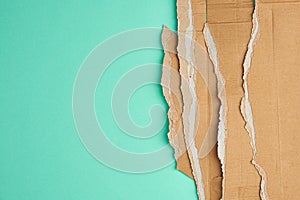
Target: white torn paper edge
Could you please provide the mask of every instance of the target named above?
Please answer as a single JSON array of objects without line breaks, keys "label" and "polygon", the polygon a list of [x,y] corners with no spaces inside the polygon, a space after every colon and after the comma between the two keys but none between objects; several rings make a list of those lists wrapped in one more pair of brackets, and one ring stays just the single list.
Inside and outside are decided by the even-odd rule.
[{"label": "white torn paper edge", "polygon": [[[194,69],[192,65],[192,40],[189,38],[193,38],[193,33],[194,33],[192,5],[191,0],[188,0],[188,13],[189,25],[186,30],[185,41],[186,58],[188,67],[188,87],[192,98],[192,102],[189,109],[188,120],[183,121],[189,121],[189,130],[185,126],[184,128],[185,142],[187,147],[189,158],[191,163],[192,171],[196,184],[197,188],[198,198],[201,200],[205,200],[204,185],[202,179],[202,172],[199,159],[198,152],[195,142],[195,122],[197,111],[197,97],[195,89],[194,74]],[[183,117],[186,118],[187,107],[188,105],[183,101]],[[185,89],[182,83],[181,88],[183,92]]]},{"label": "white torn paper edge", "polygon": [[[163,63],[161,83],[163,87],[163,93],[167,102],[169,106],[168,114],[169,124],[169,131],[168,135],[169,141],[174,150],[174,156],[176,160],[186,152],[185,142],[184,142],[181,118],[182,110],[182,97],[180,89],[180,75],[178,69],[178,63],[174,63],[173,59],[177,56],[177,35],[165,26],[164,26],[162,34],[162,42],[164,49],[165,54]],[[175,106],[176,100],[178,104],[179,102],[179,106]],[[175,68],[172,67],[175,66]]]},{"label": "white torn paper edge", "polygon": [[224,188],[225,180],[225,157],[226,147],[227,125],[227,104],[225,86],[225,81],[219,69],[218,57],[216,45],[207,23],[206,22],[204,28],[203,32],[209,55],[212,62],[214,66],[214,71],[216,75],[218,83],[217,85],[218,93],[218,97],[221,103],[219,111],[219,115],[218,134],[217,140],[218,148],[217,146],[218,157],[221,163],[222,173],[222,195],[221,200],[224,198],[224,192],[225,186]]},{"label": "white torn paper edge", "polygon": [[256,155],[257,151],[256,144],[256,136],[254,124],[253,119],[251,104],[249,99],[248,84],[247,79],[249,71],[251,67],[252,56],[253,54],[253,49],[259,30],[259,25],[257,13],[257,5],[255,5],[252,21],[253,24],[251,36],[243,65],[244,72],[243,76],[243,80],[244,96],[242,99],[241,104],[241,112],[243,116],[246,123],[245,127],[247,131],[249,134],[251,140],[250,143],[253,151],[252,164],[254,165],[258,172],[261,177],[260,192],[260,198],[263,200],[269,200],[266,187],[266,174],[264,170],[256,161]]}]

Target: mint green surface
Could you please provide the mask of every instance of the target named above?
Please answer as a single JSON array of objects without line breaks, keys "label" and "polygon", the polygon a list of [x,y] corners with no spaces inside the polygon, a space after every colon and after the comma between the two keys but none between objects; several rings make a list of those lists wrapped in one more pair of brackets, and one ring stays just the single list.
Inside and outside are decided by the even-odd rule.
[{"label": "mint green surface", "polygon": [[[132,174],[120,172],[109,168],[92,157],[87,151],[79,139],[73,120],[72,109],[72,98],[73,84],[81,64],[92,49],[101,42],[113,35],[133,28],[152,27],[161,27],[164,23],[174,30],[177,26],[175,0],[142,0],[138,1],[128,0],[108,0],[90,1],[66,0],[62,1],[0,0],[0,160],[0,200],[128,200],[136,200],[140,199],[149,200],[157,199],[168,200],[196,200],[195,182],[176,170],[174,163],[162,170],[146,174]],[[128,58],[120,58],[101,80],[96,96],[97,102],[95,106],[100,121],[99,111],[107,100],[101,97],[102,94],[110,93],[111,87],[107,87],[114,81],[114,75],[119,73],[118,66],[124,65],[127,70],[139,64],[162,62],[163,55],[162,51],[146,50],[130,54]],[[155,150],[167,144],[167,124],[162,132],[148,141],[134,140],[117,130],[113,121],[109,118],[105,118],[105,129],[108,137],[113,143],[129,151],[146,152]],[[148,108],[153,104],[160,103],[167,109],[160,86],[147,86],[138,90],[131,99],[129,108],[131,116],[137,124],[146,125],[150,120],[147,113]],[[112,111],[105,107],[104,114]],[[145,98],[146,102],[142,103]]]}]

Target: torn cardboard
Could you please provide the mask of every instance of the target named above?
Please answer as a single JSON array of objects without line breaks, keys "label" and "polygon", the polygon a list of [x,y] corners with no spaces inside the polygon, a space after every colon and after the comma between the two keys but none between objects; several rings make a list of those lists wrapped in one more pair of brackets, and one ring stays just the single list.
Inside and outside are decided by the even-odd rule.
[{"label": "torn cardboard", "polygon": [[177,55],[177,34],[173,32],[164,25],[162,36],[162,42],[164,50],[164,57],[161,82],[163,87],[163,92],[167,102],[169,106],[168,114],[169,122],[169,131],[168,135],[169,141],[175,152],[175,158],[177,161],[177,169],[178,169],[186,174],[191,177],[193,177],[190,165],[184,164],[189,162],[189,160],[184,139],[183,131],[182,118],[182,95],[180,90],[180,86],[179,63]]},{"label": "torn cardboard", "polygon": [[243,117],[240,111],[240,103],[244,93],[242,85],[243,63],[247,49],[247,45],[250,39],[252,27],[252,15],[254,6],[252,1],[237,1],[233,3],[226,3],[216,0],[214,1],[208,1],[208,23],[217,48],[220,71],[224,78],[225,82],[225,91],[227,99],[227,133],[225,159],[225,175],[223,187],[224,191],[223,199],[260,199],[259,190],[260,192],[260,177],[251,162],[253,154],[248,133],[245,129]]},{"label": "torn cardboard", "polygon": [[[300,167],[299,157],[300,153],[299,143],[300,101],[300,65],[299,61],[300,53],[299,45],[300,31],[300,1],[259,0],[255,6],[251,0],[228,1],[214,0],[203,2],[199,0],[177,0],[178,26],[178,38],[174,37],[170,40],[163,36],[164,48],[171,45],[174,49],[177,43],[177,55],[165,53],[164,63],[173,66],[176,75],[167,80],[176,85],[169,90],[181,94],[179,103],[174,103],[164,89],[164,94],[170,107],[169,115],[170,121],[170,142],[174,148],[178,169],[195,179],[199,199],[283,199],[296,199],[300,198],[298,171]],[[208,142],[210,136],[214,142],[218,141],[217,147]],[[172,139],[177,135],[180,135],[180,141]],[[164,71],[162,81],[166,82],[166,74]],[[217,106],[218,120],[214,120]],[[214,148],[204,147],[208,144]]]},{"label": "torn cardboard", "polygon": [[[181,126],[176,124],[180,123],[179,120],[174,120],[178,115],[181,109],[179,104],[182,99],[181,95],[178,95],[178,90],[180,89],[180,85],[187,85],[188,83],[186,77],[180,80],[176,77],[180,77],[178,69],[178,61],[175,53],[171,53],[168,51],[174,51],[172,47],[174,43],[173,39],[177,38],[175,34],[165,27],[162,36],[162,40],[165,52],[162,79],[163,91],[170,108],[168,113],[169,117],[170,125],[169,139],[171,144],[175,150],[175,158],[178,158],[177,164],[177,168],[185,173],[191,172],[189,160],[186,160],[187,162],[182,162],[184,158],[188,158],[184,155],[181,155],[183,147],[182,142],[184,139],[187,147],[190,148],[190,143],[182,137],[177,137],[183,134],[181,130],[183,130],[174,128]],[[217,155],[215,154],[211,154],[211,150],[215,151],[216,141],[216,134],[218,122],[219,100],[218,102],[216,87],[217,89],[217,84],[216,77],[213,72],[213,66],[209,59],[206,51],[198,44],[193,44],[194,48],[199,50],[197,56],[202,59],[197,61],[198,65],[195,69],[195,73],[202,79],[204,86],[208,91],[211,104],[209,115],[211,117],[206,132],[207,132],[203,139],[202,143],[197,144],[200,159],[209,155]],[[179,34],[182,38],[186,35]],[[185,168],[179,165],[183,163]],[[220,192],[211,191],[215,194]],[[189,38],[185,38],[193,43]],[[185,55],[183,55],[183,59],[185,59]],[[212,185],[216,185],[214,181]],[[179,141],[178,138],[182,138]],[[207,177],[206,173],[204,177]]]},{"label": "torn cardboard", "polygon": [[257,150],[256,161],[265,170],[266,176],[266,189],[270,199],[300,199],[300,193],[299,187],[300,183],[300,150],[299,146],[300,138],[300,122],[300,64],[299,60],[300,56],[300,1],[275,1],[266,0],[257,2],[259,29],[258,37],[253,50],[252,65],[248,77],[248,84],[249,98],[251,103],[253,115],[253,119],[256,135],[256,146]]},{"label": "torn cardboard", "polygon": [[227,101],[225,87],[225,82],[223,77],[220,71],[219,66],[218,54],[215,42],[211,33],[211,32],[207,22],[204,27],[203,33],[205,38],[205,40],[209,54],[209,56],[214,66],[214,73],[216,74],[217,80],[217,94],[218,98],[220,101],[219,114],[219,118],[217,136],[217,154],[221,164],[222,178],[222,195],[221,197],[223,198],[225,190],[224,191],[225,177],[225,166],[226,162],[225,158],[226,148],[227,126]]},{"label": "torn cardboard", "polygon": [[257,10],[257,6],[255,6],[254,11],[252,17],[252,31],[249,43],[248,42],[248,47],[243,64],[243,82],[244,96],[242,97],[241,104],[241,112],[245,121],[245,128],[249,134],[250,140],[250,144],[252,148],[253,153],[251,162],[255,167],[256,168],[258,173],[261,177],[260,188],[260,199],[265,200],[269,199],[266,188],[266,174],[263,168],[257,163],[256,158],[257,153],[256,140],[256,134],[253,119],[252,109],[249,97],[248,86],[248,74],[251,67],[251,65],[253,50],[256,39],[258,38],[259,26]]},{"label": "torn cardboard", "polygon": [[[192,21],[193,15],[201,16],[201,20],[195,22],[204,25],[206,16],[206,6],[202,1],[196,2],[178,1],[177,5],[178,11],[178,19],[182,13],[183,23],[179,24],[178,41],[178,54],[180,66],[181,82],[181,91],[183,95],[183,112],[182,114],[184,138],[189,158],[189,163],[187,159],[183,160],[177,159],[178,166],[189,166],[184,169],[192,169],[192,173],[198,189],[198,195],[200,199],[219,199],[221,196],[221,171],[220,162],[217,155],[217,146],[216,148],[217,135],[220,103],[218,98],[217,87],[217,79],[214,73],[214,67],[209,57],[205,46],[202,28],[193,30],[194,25]],[[168,54],[165,54],[164,64],[167,60]],[[185,8],[189,8],[188,12],[184,12]],[[195,51],[195,49],[201,49],[201,51]],[[198,110],[201,110],[202,115]],[[193,7],[195,10],[193,13]],[[172,111],[171,105],[169,104]],[[184,46],[184,48],[179,47]]]}]

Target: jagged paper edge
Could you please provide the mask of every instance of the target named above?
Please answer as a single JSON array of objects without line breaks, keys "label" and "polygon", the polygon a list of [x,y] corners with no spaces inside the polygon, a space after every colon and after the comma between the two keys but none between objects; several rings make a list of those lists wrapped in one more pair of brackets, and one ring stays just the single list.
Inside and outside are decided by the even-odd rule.
[{"label": "jagged paper edge", "polygon": [[179,71],[175,71],[173,68],[174,64],[172,59],[173,59],[172,55],[177,57],[177,51],[175,45],[174,50],[170,43],[174,40],[177,40],[177,35],[165,26],[164,25],[161,38],[164,51],[164,58],[162,68],[162,72],[161,83],[163,91],[163,94],[169,107],[168,113],[169,125],[169,129],[168,138],[171,145],[174,150],[174,156],[176,160],[186,152],[186,149],[183,136],[182,134],[182,139],[179,135],[180,133],[176,130],[176,126],[180,122],[178,129],[182,130],[182,122],[180,123],[181,114],[181,110],[175,106],[173,99],[175,97],[178,101],[181,107],[182,105],[182,97],[181,93],[179,86],[177,91],[172,85],[171,82],[178,81],[178,87],[180,84],[180,76]]},{"label": "jagged paper edge", "polygon": [[226,148],[227,126],[227,103],[225,87],[225,81],[220,71],[219,66],[217,49],[214,40],[207,23],[206,22],[203,31],[204,36],[210,58],[214,66],[214,71],[216,75],[218,83],[217,90],[218,88],[218,97],[220,101],[219,117],[218,132],[217,142],[218,148],[217,146],[218,157],[220,161],[221,165],[222,173],[222,195],[221,200],[224,198],[225,180],[225,158]]},{"label": "jagged paper edge", "polygon": [[261,178],[260,189],[260,198],[263,200],[268,200],[269,198],[267,192],[266,186],[267,182],[266,178],[267,178],[266,174],[264,170],[256,161],[256,156],[257,152],[256,145],[256,136],[254,124],[253,120],[252,109],[249,97],[248,87],[248,83],[247,79],[249,71],[251,67],[251,64],[253,52],[253,48],[257,39],[257,38],[259,31],[259,24],[258,17],[257,13],[258,7],[256,4],[255,6],[252,18],[252,24],[253,24],[251,36],[250,40],[248,44],[248,48],[245,57],[243,65],[244,74],[243,72],[243,83],[244,95],[242,98],[241,105],[240,109],[245,122],[245,128],[249,134],[251,147],[252,147],[253,154],[251,162],[254,166],[259,174]]},{"label": "jagged paper edge", "polygon": [[[191,0],[188,0],[188,17],[189,25],[186,30],[185,33],[184,41],[180,40],[183,38],[179,37],[179,41],[177,50],[180,51],[179,47],[181,42],[185,44],[185,58],[187,62],[188,67],[187,72],[188,70],[188,79],[187,81],[189,85],[185,88],[183,79],[185,78],[181,74],[181,89],[183,96],[183,110],[182,114],[183,122],[189,121],[189,130],[187,130],[187,126],[183,123],[185,143],[187,148],[188,155],[190,160],[192,171],[196,184],[198,199],[205,200],[205,195],[204,186],[202,178],[202,172],[197,149],[195,142],[195,120],[197,112],[197,98],[195,90],[194,75],[194,68],[192,65],[192,40],[194,32],[193,17],[192,5]],[[191,108],[189,113],[187,113],[187,106],[185,100],[186,96],[184,95],[185,89],[189,89],[190,95],[192,99],[192,103]],[[180,75],[183,69],[180,66]],[[180,22],[178,20],[178,25]]]}]

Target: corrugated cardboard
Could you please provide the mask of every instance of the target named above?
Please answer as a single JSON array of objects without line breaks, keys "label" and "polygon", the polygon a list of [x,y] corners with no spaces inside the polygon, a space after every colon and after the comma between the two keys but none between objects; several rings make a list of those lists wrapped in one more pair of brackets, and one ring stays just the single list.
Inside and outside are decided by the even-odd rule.
[{"label": "corrugated cardboard", "polygon": [[254,48],[251,68],[248,76],[249,94],[252,107],[254,124],[256,133],[257,161],[265,171],[267,176],[267,191],[270,199],[274,200],[287,199],[300,199],[300,148],[299,144],[300,140],[300,66],[300,1],[275,1],[265,0],[257,2],[259,25],[259,35],[256,41]]},{"label": "corrugated cardboard", "polygon": [[215,0],[213,1],[208,1],[208,22],[217,47],[220,70],[225,80],[225,84],[228,110],[227,115],[227,129],[225,169],[224,188],[224,199],[238,200],[239,199],[260,199],[259,193],[260,189],[260,177],[255,168],[251,162],[253,154],[248,133],[244,128],[245,124],[240,109],[241,100],[244,94],[242,85],[243,63],[247,49],[247,45],[251,36],[253,4],[252,0],[235,1],[234,3]]},{"label": "corrugated cardboard", "polygon": [[[203,190],[205,194],[198,193],[199,196],[204,196],[209,197],[212,199],[219,199],[221,196],[221,171],[220,162],[217,156],[217,149],[216,145],[209,145],[209,153],[199,160],[202,150],[207,148],[202,148],[207,142],[209,136],[212,136],[215,144],[216,142],[218,120],[211,119],[214,112],[212,112],[214,105],[219,104],[216,91],[217,85],[215,74],[213,72],[213,65],[209,58],[206,48],[202,31],[206,18],[206,6],[204,2],[198,1],[193,2],[189,5],[187,1],[178,1],[177,4],[179,22],[178,33],[178,51],[179,58],[181,79],[181,91],[183,94],[183,110],[187,111],[183,115],[183,121],[185,132],[185,141],[189,158],[189,160],[186,159],[186,155],[184,155],[177,160],[178,168],[189,175],[192,167],[193,176],[196,180],[198,191]],[[188,71],[188,66],[189,64],[186,55],[186,51],[184,47],[186,42],[197,43],[197,45],[191,44],[193,46],[198,46],[205,52],[198,55],[193,56],[193,65],[200,67],[194,71],[194,80],[196,85],[197,105],[198,109],[202,112],[197,112],[195,117],[197,122],[195,126],[195,140],[191,143],[187,132],[191,126],[189,123],[188,113],[190,103],[192,100],[191,94],[188,89],[182,89],[183,88],[188,87],[189,82]],[[185,38],[188,26],[189,26],[189,16],[186,10],[189,7],[198,12],[193,12],[193,15],[196,15],[194,23],[198,24],[190,38],[195,41],[188,41],[189,39]],[[199,164],[201,165],[201,177],[197,179],[196,169]],[[196,159],[193,159],[193,155],[192,148],[193,144],[197,154]],[[164,64],[168,62],[169,54],[165,54]],[[182,80],[186,80],[187,84],[183,84]],[[167,99],[168,99],[166,92],[164,92]],[[162,40],[165,41],[164,34]],[[206,67],[201,68],[204,64]],[[169,135],[172,135],[171,130]],[[180,110],[179,108],[174,110]],[[168,112],[172,112],[172,109]]]},{"label": "corrugated cardboard", "polygon": [[[183,131],[181,127],[181,123],[182,101],[182,97],[180,91],[180,85],[185,85],[182,83],[187,81],[187,79],[180,80],[177,55],[172,52],[178,52],[173,48],[175,43],[177,44],[177,35],[165,27],[163,28],[162,41],[164,47],[165,53],[162,78],[163,91],[170,108],[168,114],[170,123],[169,126],[170,131],[168,135],[171,144],[174,148],[175,152],[175,157],[177,160],[177,168],[188,175],[192,177],[191,167],[187,152],[186,146],[190,147],[190,144],[185,145],[185,140],[183,136]],[[216,198],[220,197],[220,187],[215,187],[216,185],[221,183],[220,174],[220,165],[216,155],[216,135],[215,131],[216,131],[217,120],[210,120],[210,124],[205,125],[207,134],[203,138],[201,142],[196,143],[196,145],[199,150],[199,156],[204,157],[204,163],[208,165],[201,166],[205,169],[203,176],[205,185],[212,190],[207,190],[209,195]],[[214,75],[212,71],[212,64],[209,59],[207,52],[204,52],[204,54],[200,55],[202,61],[205,60],[210,63],[208,64],[202,62],[200,65],[211,66],[210,72],[206,70],[196,68],[198,78],[197,83],[202,84],[202,87],[209,91],[216,100],[216,81],[212,81],[216,78],[208,75],[210,74]],[[218,111],[219,103],[220,102],[212,101],[214,105],[214,109]],[[209,79],[211,82],[213,87],[205,88]],[[209,111],[207,116],[202,116],[202,118],[208,118],[212,115]],[[207,102],[203,102],[201,106],[207,105]],[[213,138],[206,137],[211,134]],[[208,96],[208,98],[203,101],[210,101]],[[212,110],[209,106],[206,110]],[[200,134],[205,135],[203,130]],[[212,160],[215,164],[208,162]],[[182,38],[185,35],[179,34]],[[208,128],[209,125],[215,128]],[[217,176],[213,175],[218,172]],[[199,92],[200,96],[203,92]],[[205,81],[201,79],[204,77]],[[218,119],[218,112],[216,116]],[[201,149],[207,149],[205,150],[201,151]],[[201,152],[206,152],[202,154]]]},{"label": "corrugated cardboard", "polygon": [[182,99],[182,95],[180,89],[180,84],[179,63],[177,55],[177,49],[178,39],[177,34],[173,32],[164,25],[162,36],[162,42],[164,50],[164,56],[161,82],[163,87],[163,92],[167,102],[169,106],[168,116],[169,122],[169,132],[168,136],[170,143],[174,149],[175,153],[175,157],[177,161],[177,169],[181,171],[187,175],[193,178],[191,168],[189,164],[189,160],[184,139],[182,117],[181,118],[183,105]]},{"label": "corrugated cardboard", "polygon": [[[231,200],[244,199],[300,199],[300,186],[300,149],[298,145],[300,141],[300,60],[300,1],[260,0],[255,4],[250,0],[211,0],[206,2],[198,0],[177,0],[178,24],[178,34],[177,55],[165,53],[164,63],[172,66],[175,70],[176,78],[171,80],[176,87],[171,87],[171,91],[181,92],[180,103],[172,104],[164,91],[165,95],[170,106],[169,117],[173,123],[170,123],[170,140],[175,149],[175,155],[179,143],[183,143],[182,149],[184,153],[176,156],[178,169],[195,179],[199,199],[227,199]],[[219,119],[216,139],[219,143],[211,149],[207,155],[202,154],[203,144],[207,144],[206,137],[211,127],[215,127],[214,120],[214,105],[219,105]],[[165,39],[164,34],[162,40],[165,48],[169,43],[174,49],[176,45],[176,36],[171,39]],[[205,52],[198,55],[199,49],[195,48],[194,43],[189,41],[189,37],[202,47]],[[171,114],[175,109],[177,114],[182,115],[180,119],[174,121]],[[173,142],[172,137],[177,134],[181,136],[179,141]],[[172,132],[171,128],[179,125],[182,129]],[[206,66],[207,74],[199,69],[199,66]],[[208,76],[211,81],[207,81]]]}]

